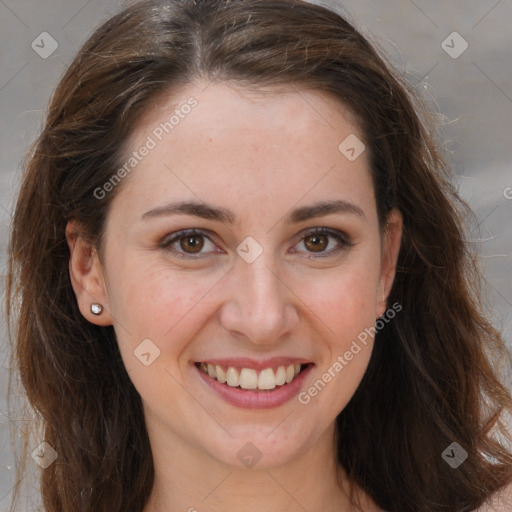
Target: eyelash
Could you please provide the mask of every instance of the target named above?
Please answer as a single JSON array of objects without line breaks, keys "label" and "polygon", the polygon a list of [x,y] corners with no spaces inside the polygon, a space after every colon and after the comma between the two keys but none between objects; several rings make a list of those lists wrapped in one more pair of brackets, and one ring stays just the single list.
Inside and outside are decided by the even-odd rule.
[{"label": "eyelash", "polygon": [[[326,252],[318,252],[320,253],[309,252],[308,258],[323,258],[331,256],[335,253],[353,246],[354,244],[347,235],[342,232],[328,228],[322,227],[318,227],[307,231],[303,234],[297,244],[302,242],[307,238],[313,236],[326,236],[334,238],[339,244],[339,246]],[[196,260],[207,256],[201,253],[196,253],[197,256],[190,253],[182,252],[170,247],[175,243],[186,237],[197,236],[203,237],[214,243],[206,231],[195,229],[189,229],[177,232],[164,238],[160,245],[160,247],[174,253],[178,258]]]}]

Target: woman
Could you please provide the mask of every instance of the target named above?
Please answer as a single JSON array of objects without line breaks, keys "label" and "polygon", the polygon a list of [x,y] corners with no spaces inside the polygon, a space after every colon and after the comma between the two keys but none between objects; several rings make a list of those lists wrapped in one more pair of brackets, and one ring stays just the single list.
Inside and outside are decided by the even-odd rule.
[{"label": "woman", "polygon": [[502,338],[479,311],[477,272],[463,239],[462,218],[466,208],[449,183],[445,167],[408,91],[368,43],[347,21],[324,8],[297,1],[149,0],[131,6],[101,26],[80,51],[55,92],[42,133],[27,164],[13,224],[9,297],[15,338],[17,364],[30,402],[39,415],[45,441],[32,456],[42,461],[42,499],[46,511],[260,510],[469,511],[478,508],[512,481],[512,455],[498,435],[510,439],[503,422],[512,402],[491,363],[491,354],[506,354]]}]

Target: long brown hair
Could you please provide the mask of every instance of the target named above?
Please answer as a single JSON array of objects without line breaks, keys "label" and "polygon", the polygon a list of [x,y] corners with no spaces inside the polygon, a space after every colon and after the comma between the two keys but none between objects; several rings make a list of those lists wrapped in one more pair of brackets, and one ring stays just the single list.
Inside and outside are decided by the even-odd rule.
[{"label": "long brown hair", "polygon": [[[494,434],[509,435],[500,420],[512,407],[511,397],[490,363],[491,354],[507,355],[503,340],[481,312],[479,272],[464,236],[464,217],[469,212],[450,184],[449,173],[412,91],[349,22],[325,8],[294,0],[148,0],[130,6],[101,26],[82,48],[55,90],[42,132],[27,159],[12,228],[7,308],[14,345],[13,356],[24,388],[46,440],[58,453],[58,459],[41,474],[41,493],[46,512],[141,511],[149,496],[155,476],[140,397],[124,369],[112,327],[97,327],[81,316],[70,282],[65,227],[74,218],[93,243],[100,245],[106,216],[117,188],[99,200],[95,194],[122,164],[123,149],[137,122],[156,96],[201,78],[213,81],[228,81],[253,89],[269,85],[294,84],[329,93],[348,106],[360,124],[368,151],[380,222],[384,227],[388,210],[395,206],[403,213],[404,229],[397,274],[388,303],[400,303],[404,310],[378,332],[369,367],[356,393],[336,421],[338,460],[350,478],[387,511],[411,512],[470,511],[482,505],[493,493],[512,481],[512,455]],[[454,470],[441,455],[453,441],[468,453],[468,459]]]}]

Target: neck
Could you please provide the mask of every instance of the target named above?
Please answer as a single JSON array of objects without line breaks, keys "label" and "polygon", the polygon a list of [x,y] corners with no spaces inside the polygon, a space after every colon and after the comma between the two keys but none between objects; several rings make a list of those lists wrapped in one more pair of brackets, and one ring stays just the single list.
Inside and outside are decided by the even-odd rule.
[{"label": "neck", "polygon": [[[143,512],[164,512],[172,510],[195,512],[224,512],[227,508],[249,512],[271,512],[315,510],[326,512],[352,511],[348,497],[348,483],[344,471],[337,466],[334,445],[334,426],[306,451],[278,467],[256,467],[250,468],[229,466],[203,452],[197,452],[194,448],[175,439],[167,432],[160,437],[156,431],[151,436],[155,469],[155,480],[150,499]],[[375,510],[367,500],[365,510]]]}]

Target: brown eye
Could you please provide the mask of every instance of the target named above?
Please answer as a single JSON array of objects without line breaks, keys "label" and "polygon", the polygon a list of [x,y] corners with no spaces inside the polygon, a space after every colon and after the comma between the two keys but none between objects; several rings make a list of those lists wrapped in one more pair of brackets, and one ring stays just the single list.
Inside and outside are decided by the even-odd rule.
[{"label": "brown eye", "polygon": [[315,234],[313,235],[309,235],[304,238],[304,243],[307,249],[313,252],[323,252],[328,245],[328,237],[325,235],[319,235]]},{"label": "brown eye", "polygon": [[174,256],[181,258],[188,258],[197,259],[211,255],[220,251],[211,239],[209,235],[198,230],[194,229],[190,229],[171,234],[165,237],[160,243],[160,247],[171,253]]},{"label": "brown eye", "polygon": [[180,238],[180,247],[186,252],[191,253],[195,253],[200,252],[204,245],[204,239],[202,235],[188,235]]},{"label": "brown eye", "polygon": [[329,257],[334,255],[353,246],[354,244],[350,237],[346,233],[328,228],[320,227],[305,233],[301,238],[299,245],[302,245],[303,249],[302,251],[293,250],[293,252],[305,252],[308,257]]}]

